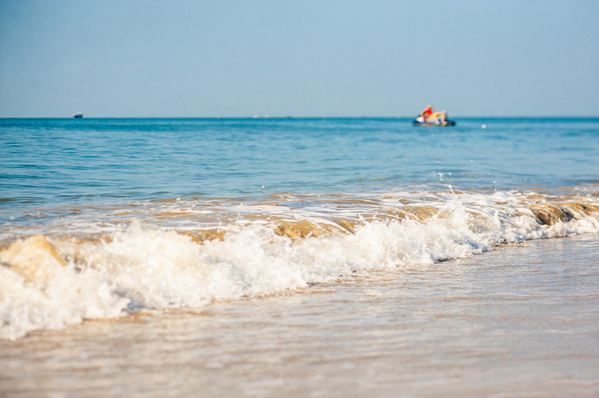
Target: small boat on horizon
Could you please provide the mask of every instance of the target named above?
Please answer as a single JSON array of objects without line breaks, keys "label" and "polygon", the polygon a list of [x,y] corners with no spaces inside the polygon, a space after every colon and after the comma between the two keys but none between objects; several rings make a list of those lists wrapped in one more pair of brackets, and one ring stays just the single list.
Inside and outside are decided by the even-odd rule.
[{"label": "small boat on horizon", "polygon": [[454,126],[455,122],[447,119],[446,111],[434,112],[431,105],[429,105],[423,110],[422,110],[419,116],[415,118],[412,124],[415,126],[427,126],[425,127],[434,126]]},{"label": "small boat on horizon", "polygon": [[76,112],[78,113],[73,114],[73,118],[81,118],[83,117],[83,113],[81,112]]},{"label": "small boat on horizon", "polygon": [[415,118],[412,123],[415,126],[423,126],[427,127],[434,126],[454,126],[456,123],[453,121],[446,118],[438,117],[440,118],[432,118],[430,117],[425,120],[422,116],[418,116],[420,117]]}]

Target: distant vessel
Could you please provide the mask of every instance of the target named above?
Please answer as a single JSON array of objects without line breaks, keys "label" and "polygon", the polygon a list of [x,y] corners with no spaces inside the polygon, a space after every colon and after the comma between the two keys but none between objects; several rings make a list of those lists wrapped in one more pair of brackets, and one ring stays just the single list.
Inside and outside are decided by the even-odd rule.
[{"label": "distant vessel", "polygon": [[412,124],[416,126],[424,126],[428,127],[433,126],[453,126],[456,124],[455,122],[442,117],[430,117],[425,120],[422,116],[420,116],[413,120]]},{"label": "distant vessel", "polygon": [[82,112],[78,112],[72,115],[74,116],[72,117],[77,118],[81,118],[83,117],[83,113]]},{"label": "distant vessel", "polygon": [[416,126],[454,126],[455,122],[447,119],[447,115],[445,111],[433,112],[432,106],[428,105],[425,109],[421,111],[420,115],[414,119],[412,124]]}]

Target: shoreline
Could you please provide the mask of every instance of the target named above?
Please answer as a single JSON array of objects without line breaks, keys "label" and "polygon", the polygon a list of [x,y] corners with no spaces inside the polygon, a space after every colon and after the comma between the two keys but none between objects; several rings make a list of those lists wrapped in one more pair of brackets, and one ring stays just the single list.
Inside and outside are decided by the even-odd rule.
[{"label": "shoreline", "polygon": [[161,311],[108,321],[86,322],[61,331],[36,332],[18,341],[0,341],[2,375],[0,389],[8,397],[76,396],[80,397],[119,396],[245,396],[371,396],[477,397],[482,396],[567,396],[590,397],[599,394],[599,378],[592,372],[599,367],[599,346],[596,341],[599,326],[599,297],[595,292],[599,277],[599,234],[585,234],[565,238],[529,241],[521,245],[504,246],[478,256],[429,265],[416,265],[392,271],[356,275],[335,283],[322,283],[299,291],[232,302],[217,302],[204,308]]}]

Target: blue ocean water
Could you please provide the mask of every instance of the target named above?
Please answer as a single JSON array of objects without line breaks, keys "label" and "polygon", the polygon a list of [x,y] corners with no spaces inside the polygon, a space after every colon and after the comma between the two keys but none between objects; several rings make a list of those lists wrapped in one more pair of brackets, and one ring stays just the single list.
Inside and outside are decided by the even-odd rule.
[{"label": "blue ocean water", "polygon": [[17,209],[21,206],[70,202],[104,202],[122,198],[131,200],[199,196],[240,198],[278,192],[313,193],[338,193],[423,186],[433,189],[446,183],[462,189],[507,189],[536,187],[557,188],[597,182],[599,171],[599,119],[557,118],[534,119],[498,118],[462,119],[456,127],[434,128],[413,127],[408,119],[357,119],[0,119],[0,199],[4,208]]},{"label": "blue ocean water", "polygon": [[502,245],[529,240],[599,232],[599,118],[462,118],[452,127],[416,127],[406,118],[88,119],[77,119],[0,119],[0,293],[0,337],[19,337],[31,330],[63,327],[90,318],[112,318],[143,309],[206,305],[213,300],[263,295],[332,280],[346,274],[426,264],[480,254]]}]

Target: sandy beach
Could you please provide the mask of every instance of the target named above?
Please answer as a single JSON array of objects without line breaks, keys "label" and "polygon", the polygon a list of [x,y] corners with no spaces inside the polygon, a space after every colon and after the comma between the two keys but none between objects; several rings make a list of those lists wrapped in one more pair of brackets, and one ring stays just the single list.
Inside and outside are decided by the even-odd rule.
[{"label": "sandy beach", "polygon": [[502,247],[480,256],[431,265],[412,267],[391,272],[347,276],[338,283],[318,285],[284,294],[233,302],[217,302],[205,308],[145,313],[114,321],[92,321],[61,331],[36,332],[18,341],[0,341],[0,388],[4,397],[187,397],[306,397],[310,396],[353,397],[593,397],[599,395],[599,295],[595,292],[599,276],[599,237],[592,234],[529,242],[522,245]]}]

